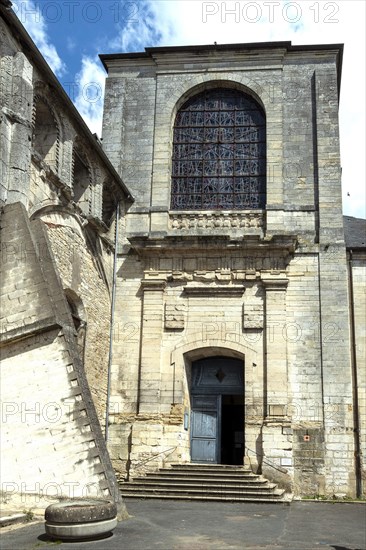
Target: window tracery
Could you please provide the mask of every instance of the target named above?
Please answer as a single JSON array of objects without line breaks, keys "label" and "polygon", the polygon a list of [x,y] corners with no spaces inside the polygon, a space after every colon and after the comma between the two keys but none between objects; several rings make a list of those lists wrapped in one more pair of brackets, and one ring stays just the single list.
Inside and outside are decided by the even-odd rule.
[{"label": "window tracery", "polygon": [[205,91],[188,100],[177,113],[174,129],[173,146],[171,209],[176,210],[214,210],[219,209],[232,210],[265,208],[266,154],[266,128],[264,112],[254,99],[235,89],[218,88]]}]

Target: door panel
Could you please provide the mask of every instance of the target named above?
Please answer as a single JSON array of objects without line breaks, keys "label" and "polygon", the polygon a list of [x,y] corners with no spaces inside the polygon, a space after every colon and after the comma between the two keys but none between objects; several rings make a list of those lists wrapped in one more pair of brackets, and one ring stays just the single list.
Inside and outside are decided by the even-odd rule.
[{"label": "door panel", "polygon": [[208,440],[200,439],[192,439],[191,449],[192,459],[191,457],[192,462],[202,462],[217,463],[216,455],[217,451],[217,440],[215,439]]},{"label": "door panel", "polygon": [[215,439],[217,435],[217,411],[194,411],[192,422],[192,437],[208,438]]},{"label": "door panel", "polygon": [[192,410],[191,433],[191,460],[194,462],[209,462],[218,463],[219,441],[218,426],[219,406],[218,408],[219,396],[197,396],[194,401],[195,408]]}]

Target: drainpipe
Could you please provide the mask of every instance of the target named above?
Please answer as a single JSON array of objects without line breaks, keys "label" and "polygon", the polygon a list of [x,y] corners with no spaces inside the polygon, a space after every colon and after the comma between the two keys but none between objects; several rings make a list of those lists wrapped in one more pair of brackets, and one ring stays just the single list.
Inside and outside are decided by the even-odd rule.
[{"label": "drainpipe", "polygon": [[351,248],[349,251],[348,267],[349,291],[350,325],[351,347],[351,360],[353,380],[353,408],[354,424],[355,448],[355,463],[356,485],[356,497],[362,497],[362,474],[361,453],[360,430],[358,392],[357,359],[356,346],[355,323],[354,300],[353,275],[352,265],[353,257],[353,252]]},{"label": "drainpipe", "polygon": [[116,211],[116,224],[115,233],[114,254],[113,273],[112,292],[111,301],[110,324],[109,360],[108,363],[107,388],[106,406],[105,429],[105,441],[108,442],[109,420],[110,392],[111,388],[111,372],[113,353],[113,344],[114,322],[115,307],[116,289],[117,265],[117,253],[119,233],[119,217],[120,207],[119,202],[117,202]]},{"label": "drainpipe", "polygon": [[321,275],[321,253],[319,245],[318,262],[318,289],[319,311],[319,336],[320,348],[319,353],[321,372],[321,387],[322,409],[322,423],[325,437],[325,406],[324,383],[324,371],[323,364],[324,366],[323,347],[323,334],[322,325],[323,321],[322,312],[322,298]]}]

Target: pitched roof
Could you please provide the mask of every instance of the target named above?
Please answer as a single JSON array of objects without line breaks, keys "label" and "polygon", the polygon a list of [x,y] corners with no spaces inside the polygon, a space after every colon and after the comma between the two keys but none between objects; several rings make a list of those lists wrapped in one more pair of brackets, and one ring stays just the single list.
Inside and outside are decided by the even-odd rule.
[{"label": "pitched roof", "polygon": [[344,224],[344,228],[346,248],[366,248],[366,220],[361,218],[357,218],[349,216],[343,216]]}]

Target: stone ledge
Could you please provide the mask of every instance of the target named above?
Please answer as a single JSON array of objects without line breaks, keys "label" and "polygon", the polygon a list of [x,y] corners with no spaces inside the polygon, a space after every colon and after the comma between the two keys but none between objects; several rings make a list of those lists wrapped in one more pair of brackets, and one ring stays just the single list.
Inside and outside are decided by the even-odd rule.
[{"label": "stone ledge", "polygon": [[187,286],[183,288],[183,293],[189,296],[236,296],[242,296],[245,291],[245,287],[241,286],[240,287],[232,286],[221,287],[215,286],[210,287],[208,286],[193,286],[191,287]]},{"label": "stone ledge", "polygon": [[20,523],[24,523],[28,521],[28,517],[26,513],[11,513],[10,511],[9,515],[4,516],[0,517],[0,527],[4,527],[15,524]]},{"label": "stone ledge", "polygon": [[17,327],[4,333],[0,334],[0,347],[4,346],[12,342],[17,340],[22,339],[36,335],[44,332],[62,328],[62,326],[56,321],[54,317],[48,317],[40,321],[37,321],[28,325],[24,326]]}]

